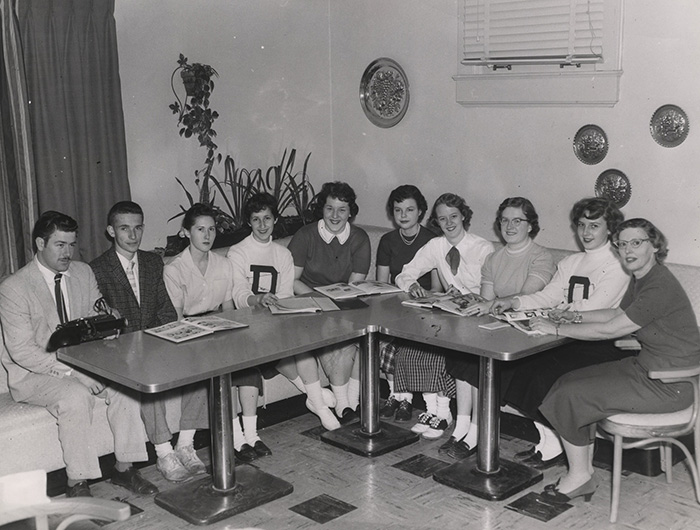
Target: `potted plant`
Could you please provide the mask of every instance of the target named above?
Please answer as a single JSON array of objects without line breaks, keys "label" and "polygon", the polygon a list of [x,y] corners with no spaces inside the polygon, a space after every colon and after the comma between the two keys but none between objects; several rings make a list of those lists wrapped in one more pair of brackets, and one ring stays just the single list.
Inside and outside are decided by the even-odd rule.
[{"label": "potted plant", "polygon": [[[210,204],[210,179],[212,168],[215,161],[221,162],[221,155],[216,153],[218,147],[213,139],[217,133],[212,127],[215,120],[219,117],[218,113],[210,108],[209,103],[210,97],[214,89],[213,77],[218,77],[216,70],[209,65],[200,63],[189,64],[188,58],[180,53],[177,66],[171,76],[171,85],[176,101],[168,106],[178,116],[179,134],[187,138],[195,136],[199,142],[200,146],[206,149],[206,158],[203,167],[195,171],[195,181],[199,189],[199,202]],[[177,95],[174,83],[175,76],[179,72],[186,90],[184,101]]]}]

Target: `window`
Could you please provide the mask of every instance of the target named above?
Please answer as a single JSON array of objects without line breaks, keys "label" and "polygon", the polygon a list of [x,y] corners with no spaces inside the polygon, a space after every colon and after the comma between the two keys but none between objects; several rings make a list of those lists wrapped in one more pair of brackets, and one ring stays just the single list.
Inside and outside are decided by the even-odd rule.
[{"label": "window", "polygon": [[[463,0],[461,10],[461,63],[471,68],[471,73],[456,76],[459,101],[460,83],[470,81],[469,93],[461,104],[506,104],[561,105],[576,104],[613,106],[619,98],[619,78],[621,74],[621,42],[622,0]],[[506,77],[498,89],[489,86],[493,80]],[[508,84],[517,88],[518,94],[509,95]],[[591,74],[596,74],[596,82],[591,82]],[[483,90],[475,89],[475,85],[484,86]],[[483,80],[474,81],[478,76]]]}]

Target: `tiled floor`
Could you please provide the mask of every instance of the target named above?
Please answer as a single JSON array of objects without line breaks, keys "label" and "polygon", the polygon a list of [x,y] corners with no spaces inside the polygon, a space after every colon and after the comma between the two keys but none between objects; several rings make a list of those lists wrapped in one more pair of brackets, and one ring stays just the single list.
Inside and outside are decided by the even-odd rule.
[{"label": "tiled floor", "polygon": [[[307,414],[262,430],[261,436],[275,454],[255,462],[259,468],[293,484],[293,494],[207,527],[215,530],[253,527],[267,530],[323,528],[342,529],[527,529],[598,529],[611,527],[643,530],[700,528],[700,507],[695,500],[687,471],[682,463],[674,466],[674,483],[669,485],[663,476],[649,477],[633,474],[623,478],[623,492],[618,525],[609,524],[610,473],[598,470],[600,485],[591,502],[574,501],[573,506],[546,523],[505,507],[530,492],[537,492],[565,472],[564,467],[547,470],[543,482],[505,501],[491,502],[479,499],[435,482],[430,475],[446,461],[436,450],[444,440],[428,441],[424,440],[376,458],[364,458],[323,443],[308,432],[318,425],[317,417]],[[109,530],[143,529],[164,530],[195,527],[154,505],[153,498],[138,498],[104,481],[92,487],[94,494],[106,498],[123,498],[144,510],[127,521],[108,525]],[[522,440],[501,438],[501,454],[507,458],[528,446]],[[144,475],[163,489],[170,487],[152,466],[143,470]],[[204,460],[208,457],[208,449],[199,451]]]}]

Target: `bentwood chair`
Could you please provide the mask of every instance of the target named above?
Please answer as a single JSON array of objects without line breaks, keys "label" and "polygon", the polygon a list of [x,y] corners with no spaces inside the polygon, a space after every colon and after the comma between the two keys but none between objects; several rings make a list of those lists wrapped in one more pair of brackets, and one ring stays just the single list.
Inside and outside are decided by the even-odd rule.
[{"label": "bentwood chair", "polygon": [[75,522],[87,519],[95,519],[109,521],[121,521],[130,518],[131,509],[127,504],[108,500],[88,497],[76,498],[50,498],[46,496],[46,473],[42,470],[11,474],[0,478],[0,527],[10,523],[33,519],[36,530],[49,530],[49,516],[66,516],[58,525],[55,530],[63,530]]},{"label": "bentwood chair", "polygon": [[[649,377],[666,383],[687,382],[693,385],[694,393],[694,404],[681,411],[672,413],[652,414],[617,414],[599,422],[598,427],[604,437],[612,437],[614,441],[614,451],[612,477],[612,495],[610,517],[610,522],[615,523],[618,515],[623,449],[637,448],[652,445],[658,445],[661,452],[661,465],[666,475],[667,482],[672,483],[672,449],[674,445],[683,451],[691,474],[697,499],[700,504],[700,482],[698,471],[700,464],[700,438],[699,433],[700,417],[699,413],[700,401],[700,366],[678,370],[649,371]],[[694,456],[683,443],[675,438],[693,433]]]}]

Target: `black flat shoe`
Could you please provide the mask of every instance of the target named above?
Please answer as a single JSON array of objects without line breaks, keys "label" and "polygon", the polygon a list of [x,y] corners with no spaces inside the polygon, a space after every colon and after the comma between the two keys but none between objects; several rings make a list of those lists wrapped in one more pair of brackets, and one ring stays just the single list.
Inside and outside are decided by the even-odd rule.
[{"label": "black flat shoe", "polygon": [[69,498],[82,497],[92,497],[90,489],[87,481],[82,481],[72,486],[66,486],[65,496]]},{"label": "black flat shoe", "polygon": [[514,460],[519,461],[523,461],[528,459],[534,456],[536,452],[536,446],[534,445],[528,449],[524,451],[519,452],[514,455]]},{"label": "black flat shoe", "polygon": [[159,492],[158,488],[153,484],[142,477],[137,469],[133,465],[127,471],[120,472],[113,468],[111,479],[112,484],[120,486],[130,491],[139,495],[151,495]]},{"label": "black flat shoe", "polygon": [[258,455],[252,446],[244,442],[239,451],[234,449],[234,456],[240,461],[246,463],[252,462],[258,458]]},{"label": "black flat shoe", "polygon": [[539,470],[545,470],[558,465],[566,465],[566,457],[563,452],[558,455],[557,456],[547,460],[543,460],[540,452],[539,451],[527,460],[523,460],[522,463],[534,469]]},{"label": "black flat shoe", "polygon": [[445,454],[451,458],[461,461],[473,455],[476,451],[476,447],[470,447],[467,443],[462,440],[460,440],[447,449]]},{"label": "black flat shoe", "polygon": [[258,440],[254,443],[253,448],[258,457],[262,457],[272,455],[272,452],[266,444],[260,440]]},{"label": "black flat shoe", "polygon": [[561,493],[558,489],[560,478],[556,483],[545,486],[544,490],[540,495],[547,503],[560,505],[563,504],[567,504],[576,498],[583,497],[585,502],[590,502],[591,499],[597,488],[597,484],[593,477],[585,483],[567,494]]},{"label": "black flat shoe", "polygon": [[346,425],[354,421],[358,421],[359,417],[355,411],[348,407],[346,407],[341,413],[340,418],[339,416],[339,421],[342,425]]},{"label": "black flat shoe", "polygon": [[399,403],[393,395],[391,395],[380,409],[379,413],[379,417],[385,419],[392,418],[399,406]]},{"label": "black flat shoe", "polygon": [[449,456],[448,452],[453,445],[464,439],[457,440],[454,436],[450,436],[448,440],[443,444],[440,446],[437,453],[443,456]]}]

